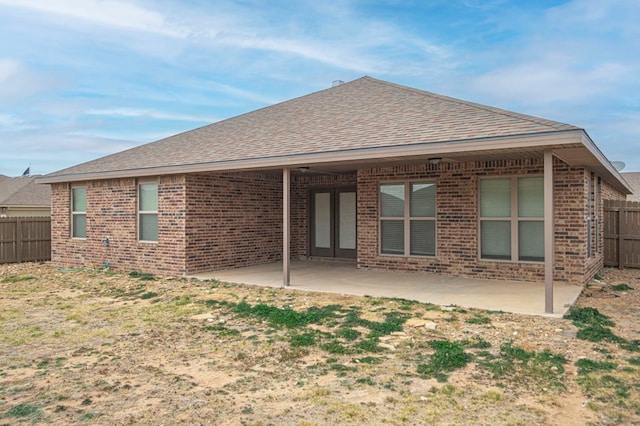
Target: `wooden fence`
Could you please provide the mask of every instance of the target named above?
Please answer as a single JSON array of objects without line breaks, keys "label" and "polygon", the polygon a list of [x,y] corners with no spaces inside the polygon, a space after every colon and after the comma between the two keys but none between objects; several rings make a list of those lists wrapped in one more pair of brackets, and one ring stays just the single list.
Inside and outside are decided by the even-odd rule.
[{"label": "wooden fence", "polygon": [[48,217],[12,217],[8,218],[0,218],[0,264],[5,263],[16,263],[34,261],[43,261],[51,259],[51,219]]},{"label": "wooden fence", "polygon": [[628,267],[633,268],[640,268],[640,202],[604,200],[604,247],[605,265],[610,266],[616,266],[622,268]]}]

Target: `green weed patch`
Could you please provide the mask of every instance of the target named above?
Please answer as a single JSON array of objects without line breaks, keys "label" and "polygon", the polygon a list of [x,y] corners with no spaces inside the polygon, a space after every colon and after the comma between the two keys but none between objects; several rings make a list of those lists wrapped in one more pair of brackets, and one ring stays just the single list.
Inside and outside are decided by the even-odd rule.
[{"label": "green weed patch", "polygon": [[129,277],[134,278],[145,281],[152,281],[156,279],[153,274],[137,272],[138,271],[133,271],[129,273]]},{"label": "green weed patch", "polygon": [[567,319],[572,320],[574,325],[578,327],[595,326],[612,327],[616,325],[610,318],[600,313],[597,308],[589,307],[572,306],[564,318]]},{"label": "green weed patch", "polygon": [[34,422],[42,419],[43,413],[38,407],[26,404],[20,404],[15,406],[14,406],[5,413],[0,415],[0,418],[20,418],[25,420],[29,420]]},{"label": "green weed patch", "polygon": [[500,346],[500,356],[496,357],[488,356],[480,362],[481,367],[489,371],[494,379],[506,380],[512,383],[529,383],[540,388],[561,390],[565,388],[564,383],[564,376],[566,360],[563,355],[553,353],[547,350],[537,353],[533,351],[528,351],[509,342]]},{"label": "green weed patch", "polygon": [[33,276],[27,275],[28,276],[10,275],[5,277],[0,281],[0,282],[5,283],[14,283],[27,281],[36,280],[37,278]]},{"label": "green weed patch", "polygon": [[429,341],[429,345],[433,348],[435,352],[430,358],[428,363],[418,365],[417,370],[419,374],[435,378],[439,381],[446,381],[448,377],[447,374],[455,370],[465,367],[472,359],[471,355],[465,352],[463,345],[457,342],[443,341]]},{"label": "green weed patch", "polygon": [[469,324],[489,324],[491,323],[491,319],[483,315],[477,313],[473,315],[473,317],[467,319],[465,322]]},{"label": "green weed patch", "polygon": [[611,371],[617,369],[617,364],[611,362],[590,360],[591,359],[581,359],[574,363],[578,368],[578,374],[582,374],[581,375],[597,371]]},{"label": "green weed patch", "polygon": [[577,333],[577,338],[593,342],[609,341],[607,342],[620,343],[625,342],[625,340],[620,337],[616,335],[608,328],[604,327],[600,325],[594,325],[581,328]]},{"label": "green weed patch", "polygon": [[336,312],[342,308],[338,305],[329,305],[321,308],[315,307],[311,307],[304,312],[298,312],[288,307],[280,308],[265,304],[259,304],[252,306],[245,302],[241,302],[234,308],[234,312],[240,315],[247,316],[255,316],[266,319],[273,325],[291,328],[303,327],[312,324],[317,324],[327,318],[332,318],[336,317]]},{"label": "green weed patch", "polygon": [[633,288],[628,285],[623,283],[623,284],[612,285],[614,286],[610,287],[615,291],[625,291],[634,290],[634,288]]}]

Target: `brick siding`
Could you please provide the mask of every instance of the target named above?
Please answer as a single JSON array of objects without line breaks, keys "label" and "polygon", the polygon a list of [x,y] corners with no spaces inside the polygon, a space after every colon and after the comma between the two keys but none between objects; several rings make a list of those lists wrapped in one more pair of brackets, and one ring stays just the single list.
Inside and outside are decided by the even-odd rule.
[{"label": "brick siding", "polygon": [[[494,279],[544,281],[544,264],[480,260],[478,252],[478,181],[480,177],[491,176],[543,175],[543,161],[534,159],[460,163],[442,163],[438,165],[422,165],[364,169],[358,170],[358,266],[364,268],[382,270],[402,270],[425,271],[450,275]],[[379,238],[378,195],[380,182],[410,180],[415,179],[434,180],[437,187],[437,252],[435,257],[399,256],[380,255],[379,250]],[[601,254],[587,264],[586,248],[585,193],[585,169],[568,166],[558,159],[554,159],[554,195],[556,231],[555,238],[555,265],[554,276],[556,281],[582,284],[603,266]]]},{"label": "brick siding", "polygon": [[[142,243],[137,240],[136,178],[93,181],[78,185],[87,187],[87,239],[70,239],[70,185],[62,183],[52,185],[52,262],[57,265],[74,266],[99,266],[108,261],[113,268],[179,275],[266,263],[282,259],[282,178],[280,173],[202,173],[159,177],[159,237],[157,243]],[[293,175],[291,187],[291,258],[307,258],[309,254],[309,191],[314,188],[357,186],[357,263],[359,267],[377,270],[410,270],[479,278],[539,281],[544,280],[544,265],[540,263],[521,263],[478,260],[478,180],[485,176],[543,175],[542,160],[526,159],[483,162],[448,163],[360,169],[357,173],[332,175]],[[431,179],[437,183],[437,255],[433,257],[384,256],[379,254],[378,229],[378,198],[380,182]],[[589,172],[554,159],[555,239],[555,281],[583,284],[602,268],[602,252],[587,257],[585,212]],[[602,180],[599,192],[603,198],[618,199],[625,197]],[[599,228],[598,238],[601,251],[603,246],[603,226]],[[107,247],[102,242],[107,236],[111,241]],[[603,215],[601,202],[599,216]]]},{"label": "brick siding", "polygon": [[223,174],[193,174],[186,177],[187,197],[186,255],[187,273],[234,268],[272,262],[282,259],[282,178],[280,173],[271,175],[256,173],[225,173]]},{"label": "brick siding", "polygon": [[[74,239],[70,237],[70,184],[53,184],[52,189],[52,262],[57,265],[86,267],[91,266],[102,266],[107,261],[114,269],[135,270],[173,274],[183,274],[185,269],[184,254],[185,238],[184,175],[158,177],[158,194],[159,212],[158,219],[159,237],[157,243],[139,242],[137,236],[137,181],[131,178],[94,181],[76,184],[72,186],[85,186],[87,190],[87,220],[86,239]],[[108,236],[109,246],[102,243]]]}]

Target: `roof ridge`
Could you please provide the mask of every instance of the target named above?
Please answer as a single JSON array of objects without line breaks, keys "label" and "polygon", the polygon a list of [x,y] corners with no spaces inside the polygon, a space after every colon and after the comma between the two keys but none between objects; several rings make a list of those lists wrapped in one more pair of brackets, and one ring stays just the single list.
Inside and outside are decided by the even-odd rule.
[{"label": "roof ridge", "polygon": [[[364,79],[367,79],[377,83],[420,94],[471,107],[511,117],[516,118],[557,129],[565,128],[565,130],[572,129],[581,129],[578,127],[570,124],[526,114],[519,113],[500,108],[469,101],[444,95],[387,81],[381,80],[368,76],[363,77],[352,81],[353,82]],[[549,123],[554,123],[554,125]]]}]

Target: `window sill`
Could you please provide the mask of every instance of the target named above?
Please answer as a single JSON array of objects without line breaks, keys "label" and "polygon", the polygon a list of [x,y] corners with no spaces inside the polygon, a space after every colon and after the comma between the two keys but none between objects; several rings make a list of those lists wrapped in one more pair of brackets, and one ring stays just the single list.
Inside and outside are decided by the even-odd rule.
[{"label": "window sill", "polygon": [[478,263],[505,263],[514,264],[528,264],[543,265],[545,264],[544,260],[542,261],[530,261],[512,260],[494,259],[490,259],[479,258]]},{"label": "window sill", "polygon": [[414,255],[394,254],[380,253],[377,255],[381,257],[400,258],[404,258],[409,259],[413,258],[418,259],[436,259],[438,255]]}]

